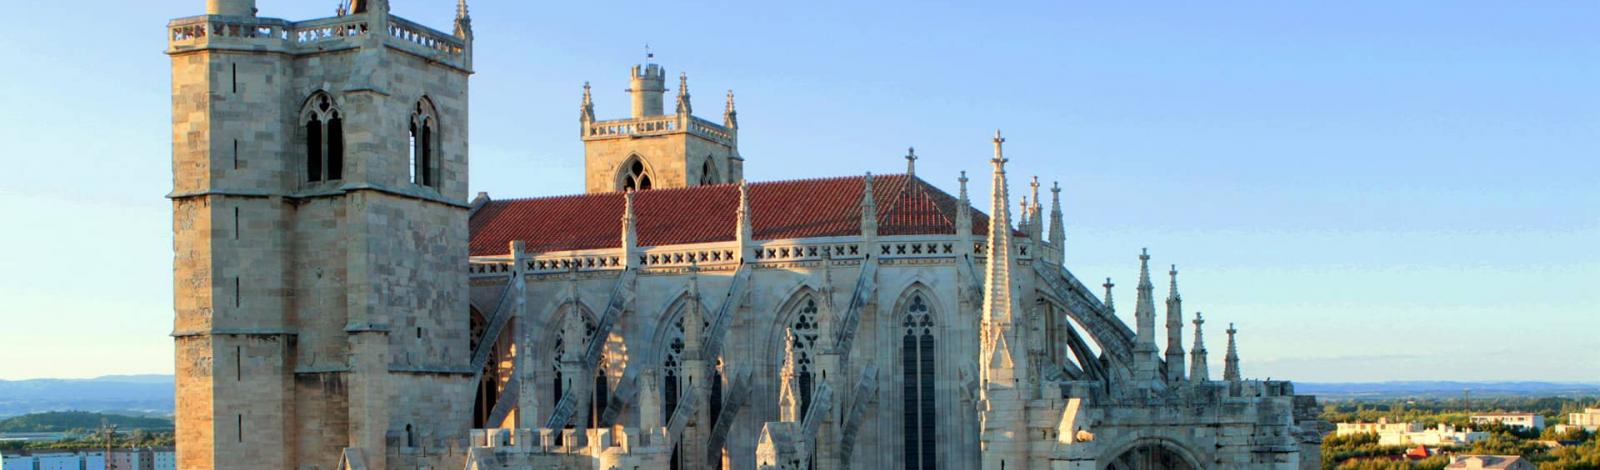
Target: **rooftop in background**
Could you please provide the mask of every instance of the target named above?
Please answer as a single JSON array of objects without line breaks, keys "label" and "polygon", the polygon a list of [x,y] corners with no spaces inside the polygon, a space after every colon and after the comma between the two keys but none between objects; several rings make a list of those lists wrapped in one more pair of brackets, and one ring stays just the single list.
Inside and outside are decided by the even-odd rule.
[{"label": "rooftop in background", "polygon": [[[475,212],[470,221],[472,257],[506,254],[510,240],[524,240],[528,253],[620,247],[624,193],[614,192],[537,198],[490,201]],[[861,206],[865,176],[851,176],[748,184],[754,239],[765,240],[859,235],[861,231]],[[640,246],[659,246],[735,240],[740,185],[726,184],[697,187],[638,191],[635,196],[635,217]],[[878,235],[906,235],[955,234],[958,199],[915,177],[899,174],[873,177],[873,196],[877,207]],[[988,230],[988,216],[973,210],[972,233],[980,238]]]}]

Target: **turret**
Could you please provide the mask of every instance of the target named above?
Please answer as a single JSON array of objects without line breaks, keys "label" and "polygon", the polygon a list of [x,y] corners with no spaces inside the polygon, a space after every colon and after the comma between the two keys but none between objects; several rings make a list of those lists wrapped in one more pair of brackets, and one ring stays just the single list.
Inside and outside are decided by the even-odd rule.
[{"label": "turret", "polygon": [[257,10],[254,0],[207,0],[206,14],[211,15],[232,16],[251,17],[255,16]]},{"label": "turret", "polygon": [[959,179],[959,195],[956,219],[956,227],[958,239],[962,241],[958,253],[971,253],[974,247],[971,239],[972,233],[972,213],[967,184],[969,180],[965,171],[961,171]]},{"label": "turret", "polygon": [[1167,368],[1166,379],[1170,382],[1180,382],[1184,380],[1184,364],[1185,354],[1181,345],[1182,327],[1181,298],[1178,292],[1176,277],[1177,272],[1174,264],[1169,272],[1171,280],[1167,301],[1166,322],[1167,343],[1165,357]]},{"label": "turret", "polygon": [[659,64],[646,64],[632,66],[630,77],[630,87],[627,91],[631,94],[632,104],[632,117],[636,118],[663,115],[663,99],[665,91],[664,81],[665,71]]}]

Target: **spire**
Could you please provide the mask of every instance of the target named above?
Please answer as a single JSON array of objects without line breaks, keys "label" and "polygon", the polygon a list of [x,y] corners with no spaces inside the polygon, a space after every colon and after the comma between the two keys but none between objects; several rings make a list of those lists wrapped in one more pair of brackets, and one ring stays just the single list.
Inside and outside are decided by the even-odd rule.
[{"label": "spire", "polygon": [[588,123],[595,121],[594,108],[592,100],[590,83],[586,81],[583,86],[582,103],[580,109],[580,122]]},{"label": "spire", "polygon": [[1049,240],[1052,246],[1056,263],[1064,264],[1064,250],[1065,236],[1063,214],[1061,206],[1060,197],[1061,190],[1058,182],[1052,184],[1052,203],[1051,218],[1049,232]]},{"label": "spire", "polygon": [[[1007,161],[1003,153],[1004,139],[997,130],[993,140],[994,148],[991,205],[991,217],[987,242],[984,287],[984,304],[982,312],[982,325],[984,329],[983,352],[991,356],[998,354],[995,350],[1012,321],[1013,312],[1010,270],[1012,263],[1012,234],[1008,186],[1004,165]],[[985,380],[991,379],[996,371],[985,371]],[[992,360],[986,364],[995,364]]]},{"label": "spire", "polygon": [[1148,345],[1150,349],[1154,350],[1154,318],[1153,287],[1150,277],[1148,262],[1150,258],[1147,249],[1144,249],[1139,257],[1140,263],[1140,273],[1136,291],[1136,313],[1137,348]]},{"label": "spire", "polygon": [[690,103],[690,96],[687,83],[686,73],[680,72],[680,77],[679,92],[677,96],[677,105],[676,110],[678,114],[684,115],[688,115],[692,114],[692,107]]},{"label": "spire", "polygon": [[739,203],[736,215],[737,220],[736,237],[741,247],[742,255],[747,244],[753,241],[753,226],[752,217],[749,200],[749,182],[741,181],[739,185]]},{"label": "spire", "polygon": [[726,102],[726,106],[724,116],[724,126],[730,129],[737,129],[737,112],[735,108],[734,92],[730,89],[727,93]]},{"label": "spire", "polygon": [[[959,196],[956,220],[956,228],[958,237],[964,240],[970,236],[972,232],[972,220],[971,203],[968,194],[968,189],[967,184],[969,180],[965,171],[961,171],[959,179]],[[971,242],[965,242],[961,248],[959,253],[966,253],[973,248]]]},{"label": "spire", "polygon": [[908,154],[904,157],[907,161],[907,173],[908,177],[915,177],[915,163],[918,157],[915,153],[914,147],[908,147]]},{"label": "spire", "polygon": [[1020,208],[1017,223],[1017,228],[1025,233],[1031,232],[1029,218],[1028,220],[1029,210],[1029,203],[1028,196],[1023,195],[1019,203]]},{"label": "spire", "polygon": [[1197,311],[1193,323],[1195,328],[1193,349],[1191,353],[1190,376],[1191,381],[1202,383],[1209,380],[1207,357],[1207,351],[1204,345],[1202,326],[1204,322],[1202,313]]},{"label": "spire", "polygon": [[621,243],[627,263],[632,259],[633,253],[637,247],[637,227],[634,206],[635,191],[629,190],[623,193],[624,203],[624,211],[621,220],[622,224]]},{"label": "spire", "polygon": [[1040,184],[1037,176],[1033,176],[1030,183],[1031,191],[1031,204],[1028,209],[1030,219],[1037,229],[1042,227],[1040,216],[1041,199],[1039,193]]},{"label": "spire", "polygon": [[1171,280],[1167,302],[1166,320],[1167,338],[1167,345],[1165,357],[1167,368],[1167,381],[1172,382],[1179,382],[1184,380],[1184,353],[1181,342],[1182,334],[1182,315],[1181,298],[1178,293],[1177,284],[1177,271],[1175,265],[1172,265],[1169,273]]},{"label": "spire", "polygon": [[1115,285],[1110,277],[1107,277],[1105,283],[1101,286],[1105,289],[1104,303],[1107,309],[1113,312],[1115,312],[1113,296],[1113,288]]},{"label": "spire", "polygon": [[783,362],[780,371],[780,395],[779,399],[780,421],[787,422],[799,422],[803,417],[801,413],[801,396],[794,344],[794,334],[792,330],[786,330],[785,333]]},{"label": "spire", "polygon": [[869,171],[865,176],[861,204],[860,226],[863,238],[875,238],[877,235],[877,211],[874,192],[874,177]]},{"label": "spire", "polygon": [[472,37],[471,19],[469,14],[466,0],[458,0],[455,22],[455,36],[459,38],[468,39]]},{"label": "spire", "polygon": [[1136,308],[1135,313],[1136,323],[1135,364],[1136,378],[1143,383],[1157,382],[1162,380],[1159,371],[1159,359],[1157,355],[1158,350],[1155,341],[1155,310],[1153,298],[1153,286],[1150,279],[1148,262],[1150,257],[1145,249],[1140,256],[1140,275],[1136,291]]},{"label": "spire", "polygon": [[1237,381],[1241,380],[1241,375],[1239,365],[1239,357],[1237,352],[1235,336],[1237,332],[1234,324],[1230,323],[1229,328],[1226,332],[1228,336],[1227,352],[1225,358],[1224,380],[1231,381]]}]

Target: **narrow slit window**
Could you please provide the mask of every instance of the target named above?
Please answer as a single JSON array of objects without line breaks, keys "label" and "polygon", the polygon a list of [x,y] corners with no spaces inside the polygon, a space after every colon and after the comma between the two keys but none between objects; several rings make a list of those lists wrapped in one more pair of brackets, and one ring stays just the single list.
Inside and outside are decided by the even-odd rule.
[{"label": "narrow slit window", "polygon": [[243,443],[243,433],[242,418],[242,414],[237,414],[237,441]]},{"label": "narrow slit window", "polygon": [[236,240],[240,239],[240,208],[236,206],[234,209],[234,214],[233,220],[234,224],[234,237]]},{"label": "narrow slit window", "polygon": [[242,306],[241,285],[240,277],[236,276],[234,280],[234,293],[236,308]]},{"label": "narrow slit window", "polygon": [[235,357],[235,363],[236,381],[242,381],[242,346],[236,346]]},{"label": "narrow slit window", "polygon": [[238,90],[238,82],[237,63],[231,63],[231,76],[232,92],[237,94]]},{"label": "narrow slit window", "polygon": [[233,148],[232,157],[233,169],[236,170],[239,168],[239,144],[238,139],[233,139]]}]

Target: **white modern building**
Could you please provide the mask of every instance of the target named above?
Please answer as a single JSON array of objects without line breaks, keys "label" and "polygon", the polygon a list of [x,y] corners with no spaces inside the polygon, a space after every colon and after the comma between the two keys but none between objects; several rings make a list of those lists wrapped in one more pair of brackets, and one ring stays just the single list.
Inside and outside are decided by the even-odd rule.
[{"label": "white modern building", "polygon": [[1536,430],[1542,430],[1545,426],[1543,415],[1532,413],[1490,413],[1486,414],[1475,415],[1470,418],[1473,424],[1478,425],[1484,425],[1492,423],[1499,423],[1510,427]]}]

